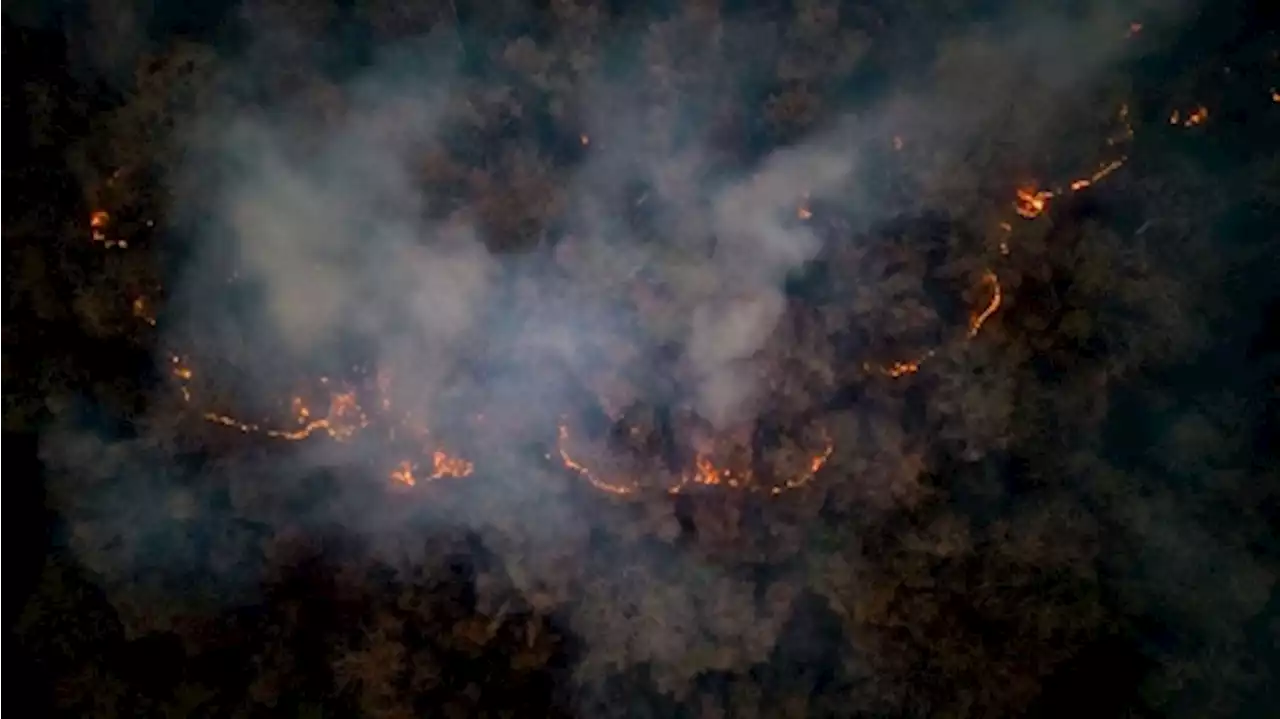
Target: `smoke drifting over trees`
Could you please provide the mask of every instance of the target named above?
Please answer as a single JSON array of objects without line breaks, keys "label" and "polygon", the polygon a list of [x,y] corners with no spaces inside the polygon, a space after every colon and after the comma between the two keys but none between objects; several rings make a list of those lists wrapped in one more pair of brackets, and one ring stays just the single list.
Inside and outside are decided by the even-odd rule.
[{"label": "smoke drifting over trees", "polygon": [[1030,8],[896,3],[469,4],[252,0],[177,10],[106,0],[73,10],[5,9],[5,38],[32,70],[5,98],[25,136],[6,168],[6,435],[26,471],[12,473],[47,544],[21,565],[23,600],[9,622],[42,708],[71,715],[894,715],[1091,714],[1258,715],[1274,702],[1277,545],[1275,426],[1275,161],[1262,147],[1280,123],[1274,85],[1280,44],[1253,11],[1135,3]]}]

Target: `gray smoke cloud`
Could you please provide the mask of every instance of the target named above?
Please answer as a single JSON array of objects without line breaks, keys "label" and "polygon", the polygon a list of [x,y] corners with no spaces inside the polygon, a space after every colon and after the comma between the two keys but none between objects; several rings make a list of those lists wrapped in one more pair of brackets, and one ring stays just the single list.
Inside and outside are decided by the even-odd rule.
[{"label": "gray smoke cloud", "polygon": [[[1002,24],[976,28],[942,44],[934,79],[852,113],[834,112],[832,121],[744,167],[724,164],[706,141],[707,128],[682,116],[683,95],[655,115],[649,98],[592,81],[571,106],[584,108],[585,159],[558,179],[566,230],[529,258],[493,252],[485,227],[484,197],[452,206],[430,201],[423,189],[421,158],[446,150],[480,111],[433,38],[400,47],[341,89],[337,112],[323,113],[303,102],[223,107],[182,130],[198,149],[180,182],[178,204],[202,212],[182,285],[170,289],[175,308],[167,318],[170,346],[197,344],[212,362],[202,368],[210,385],[234,384],[251,406],[275,403],[295,366],[314,366],[344,344],[354,344],[395,378],[396,405],[413,408],[426,423],[447,426],[468,412],[483,412],[507,442],[485,446],[485,462],[519,467],[524,458],[493,450],[553,437],[556,416],[574,409],[573,388],[588,390],[613,412],[636,400],[687,403],[705,420],[721,428],[749,422],[758,410],[765,369],[759,361],[785,311],[784,281],[822,249],[822,242],[796,212],[806,202],[834,201],[861,226],[919,208],[881,201],[866,179],[884,170],[861,159],[899,132],[928,152],[902,155],[897,171],[919,182],[923,204],[945,204],[955,193],[971,191],[964,161],[1011,106],[1028,105],[1024,115],[1042,118],[1054,99],[1084,85],[1119,54],[1125,39],[1113,11],[1071,20],[1041,16],[1006,19],[1019,33],[999,34]],[[277,60],[312,62],[316,43],[305,42],[309,18],[282,49],[256,42],[238,75],[253,78],[257,66]],[[659,320],[622,311],[616,297],[634,295],[655,280],[666,294]],[[715,64],[703,74],[728,78],[713,90],[728,97],[755,78],[737,76],[732,59],[704,52]],[[655,238],[642,238],[625,216],[638,208],[654,213]],[[675,365],[649,366],[658,347],[677,346]],[[230,309],[227,286],[253,297],[248,308]],[[1046,130],[1042,120],[1022,135],[1008,141],[1025,144]],[[662,139],[677,130],[695,139],[678,147]],[[457,184],[475,186],[474,173],[457,176]],[[647,188],[638,196],[627,189],[637,181]],[[270,27],[272,15],[249,14]]]},{"label": "gray smoke cloud", "polygon": [[[1083,19],[1014,18],[945,41],[930,79],[853,113],[836,111],[836,120],[743,168],[718,162],[707,141],[676,148],[651,142],[642,117],[643,103],[597,85],[576,103],[586,108],[583,161],[556,177],[564,234],[521,256],[494,250],[480,202],[443,206],[425,197],[419,158],[447,147],[472,112],[450,66],[429,53],[410,54],[375,68],[349,87],[339,120],[284,105],[251,112],[240,107],[203,120],[190,131],[215,150],[215,167],[193,166],[182,187],[200,193],[188,204],[212,208],[188,267],[185,283],[172,290],[180,310],[169,318],[177,344],[208,334],[208,346],[239,347],[236,357],[212,354],[210,384],[220,383],[218,360],[227,360],[241,389],[266,404],[280,392],[279,371],[254,369],[310,364],[341,344],[356,344],[395,378],[395,403],[412,409],[435,430],[465,434],[463,414],[484,413],[479,472],[496,475],[490,484],[470,483],[448,504],[424,511],[418,503],[397,516],[376,500],[326,511],[374,534],[408,515],[428,511],[433,520],[502,528],[486,539],[516,565],[517,545],[532,537],[543,552],[510,570],[515,584],[530,596],[554,591],[546,586],[569,554],[589,539],[571,525],[598,519],[566,498],[562,485],[534,478],[524,445],[553,438],[558,415],[576,410],[584,391],[609,412],[639,401],[689,403],[704,420],[721,429],[751,422],[767,390],[762,357],[785,319],[785,281],[823,250],[823,241],[796,211],[810,203],[838,203],[860,228],[925,206],[946,207],[957,196],[975,191],[970,160],[977,148],[1001,142],[1031,149],[1056,127],[1044,118],[1064,112],[1122,53],[1124,24],[1115,10],[1084,13]],[[655,559],[631,544],[615,565],[677,563],[676,576],[695,576],[715,591],[698,598],[693,588],[663,602],[650,596],[650,585],[611,567],[594,567],[612,584],[608,601],[594,596],[576,621],[624,664],[629,652],[679,663],[698,642],[646,632],[638,618],[621,640],[597,627],[590,602],[643,606],[645,616],[665,615],[670,625],[689,628],[715,613],[715,597],[739,602],[750,593],[702,562],[668,553]],[[741,620],[713,628],[740,645],[742,656],[761,661],[767,654],[786,608],[734,607]],[[865,178],[886,175],[873,158],[895,134],[921,153],[903,152],[896,170],[919,191],[908,201],[886,203]],[[665,307],[653,317],[628,314],[618,296],[635,297],[648,283],[662,285]],[[211,288],[227,285],[224,268],[234,266],[237,286],[251,288],[254,299],[250,312],[234,311]],[[637,208],[654,213],[654,227],[646,237],[624,218]],[[677,360],[661,367],[650,364],[659,350],[674,345]],[[99,557],[110,541],[96,538],[81,545],[87,556]],[[676,531],[669,510],[656,510],[665,537]],[[92,463],[92,453],[79,446],[64,463]],[[181,496],[163,505],[168,513],[187,511]],[[766,626],[764,636],[748,635],[747,626]]]}]

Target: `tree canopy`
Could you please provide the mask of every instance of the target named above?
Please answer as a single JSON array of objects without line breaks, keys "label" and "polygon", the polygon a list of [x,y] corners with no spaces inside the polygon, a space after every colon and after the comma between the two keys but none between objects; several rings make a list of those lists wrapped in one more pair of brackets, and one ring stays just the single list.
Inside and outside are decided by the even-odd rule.
[{"label": "tree canopy", "polygon": [[1263,716],[1275,704],[1277,515],[1275,249],[1280,42],[1255,6],[1143,3],[661,2],[419,3],[247,0],[168,8],[119,0],[62,8],[6,7],[3,32],[19,76],[4,93],[15,134],[5,166],[5,431],[23,546],[9,628],[32,704],[50,715],[155,716],[591,716],[1110,715]]}]

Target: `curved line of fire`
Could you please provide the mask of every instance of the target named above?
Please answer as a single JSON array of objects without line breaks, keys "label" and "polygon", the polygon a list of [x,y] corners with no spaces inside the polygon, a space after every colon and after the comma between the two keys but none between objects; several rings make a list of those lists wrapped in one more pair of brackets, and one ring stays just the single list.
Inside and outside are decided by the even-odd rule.
[{"label": "curved line of fire", "polygon": [[[316,436],[327,436],[337,441],[348,441],[371,423],[352,389],[331,393],[326,415],[314,418],[310,406],[300,397],[293,397],[291,407],[296,423],[294,427],[274,427],[243,421],[231,415],[208,411],[201,412],[204,420],[248,434],[255,434],[286,441],[300,441]],[[767,491],[774,496],[809,484],[824,467],[836,449],[830,437],[820,430],[823,447],[810,456],[804,469],[783,482],[767,485],[757,482],[750,471],[736,472],[714,463],[706,454],[697,453],[691,466],[676,475],[664,490],[674,495],[695,487],[712,487],[744,491]],[[429,447],[429,459],[420,463],[410,459],[399,460],[389,472],[389,478],[399,485],[412,487],[420,483],[471,476],[476,468],[470,460],[451,454],[432,440],[426,426],[406,416],[401,425],[419,445]],[[1051,200],[1092,186],[1122,167],[1128,157],[1123,156],[1105,163],[1089,175],[1049,189],[1028,185],[1016,188],[1012,208],[1018,217],[1031,220],[1043,215]],[[569,448],[572,441],[567,421],[561,421],[557,430],[556,455],[563,466],[585,480],[591,487],[611,495],[630,495],[640,492],[645,483],[629,478],[606,477],[585,465]],[[996,272],[988,268],[980,280],[989,293],[985,306],[971,315],[963,341],[973,340],[1003,304],[1004,292]],[[893,379],[917,373],[923,364],[937,354],[934,349],[916,358],[878,366],[864,363],[863,368]],[[124,241],[111,241],[107,232],[111,219],[106,211],[96,210],[90,216],[91,239],[110,247],[126,247]],[[172,374],[180,381],[179,388],[186,403],[194,399],[188,383],[194,374],[178,355],[172,355]],[[1123,132],[1106,140],[1108,145],[1118,145],[1134,136],[1125,105],[1118,112]],[[153,326],[157,323],[147,298],[139,297],[133,302],[133,315]],[[1199,108],[1183,122],[1177,115],[1170,121],[1176,124],[1200,124],[1207,116],[1207,110]],[[797,209],[798,220],[809,221],[813,215],[805,200]],[[386,383],[380,377],[381,403],[384,410],[391,409]],[[1011,222],[1002,222],[999,226],[1006,237],[1013,231]],[[1009,255],[1008,243],[1002,240],[999,246],[1001,256]],[[894,137],[894,149],[902,148],[902,139]]]}]

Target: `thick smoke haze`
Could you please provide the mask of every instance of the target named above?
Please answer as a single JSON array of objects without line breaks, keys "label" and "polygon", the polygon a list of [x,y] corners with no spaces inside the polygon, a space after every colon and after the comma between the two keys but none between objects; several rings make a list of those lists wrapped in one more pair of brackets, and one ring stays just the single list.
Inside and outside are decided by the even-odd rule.
[{"label": "thick smoke haze", "polygon": [[[990,120],[1025,102],[1039,119],[1069,101],[1117,56],[1124,39],[1110,13],[1077,19],[1016,17],[1017,32],[1001,43],[995,26],[945,43],[935,83],[896,94],[882,107],[862,107],[835,125],[738,169],[719,166],[698,139],[707,130],[689,119],[693,143],[668,154],[634,136],[646,134],[644,101],[586,114],[584,160],[572,170],[558,203],[570,212],[552,269],[493,254],[476,213],[464,205],[442,213],[424,202],[416,157],[445,144],[459,123],[458,98],[449,96],[450,63],[427,53],[401,53],[389,68],[376,67],[357,80],[342,118],[330,123],[290,108],[201,119],[198,131],[224,171],[195,166],[200,204],[214,198],[204,252],[230,253],[240,281],[258,294],[255,323],[239,328],[249,352],[309,357],[332,350],[336,341],[361,344],[362,355],[390,365],[406,392],[430,404],[467,364],[485,364],[477,353],[522,346],[515,335],[541,342],[571,368],[604,324],[636,346],[638,357],[652,357],[653,342],[681,347],[676,389],[704,419],[722,428],[751,420],[762,370],[752,364],[784,314],[783,284],[821,250],[822,242],[797,215],[798,208],[833,196],[858,226],[868,227],[908,209],[885,201],[853,178],[857,153],[902,132],[927,148],[927,160],[904,159],[898,172],[964,177],[962,158],[998,132]],[[561,300],[618,291],[655,272],[672,290],[668,310],[681,318],[669,337],[638,336],[611,307],[565,307]],[[638,241],[624,216],[644,204],[681,225],[648,244]],[[552,380],[540,362],[507,362],[503,383],[540,388]],[[198,325],[220,311],[217,294],[189,299],[195,317],[176,326]],[[520,302],[494,309],[500,283],[525,282]],[[1010,139],[1030,143],[1051,131],[1041,118]],[[717,67],[725,92],[752,80]],[[573,104],[591,109],[600,102],[588,95]],[[197,278],[201,292],[224,278]],[[924,188],[944,200],[953,188]],[[648,188],[642,196],[625,190],[637,182]],[[664,271],[679,274],[679,283],[667,282]],[[598,92],[619,103],[621,92]],[[676,96],[674,115],[689,98]],[[188,271],[200,276],[199,258]],[[1043,85],[1027,88],[1028,75]]]},{"label": "thick smoke haze", "polygon": [[[1020,417],[1051,410],[1015,406],[1030,361],[998,327],[971,339],[963,307],[958,325],[907,287],[933,270],[912,264],[912,223],[934,215],[995,228],[1051,138],[1080,130],[1086,105],[1119,95],[1107,73],[1125,59],[1129,8],[1102,2],[1064,12],[1026,9],[950,33],[928,66],[907,63],[883,94],[823,97],[823,121],[734,156],[723,138],[753,131],[731,108],[760,79],[745,55],[764,30],[744,22],[689,41],[703,81],[632,86],[611,76],[640,76],[652,58],[641,52],[621,71],[587,67],[578,88],[558,88],[557,121],[576,130],[541,152],[514,149],[525,124],[495,131],[477,118],[513,99],[471,95],[452,49],[471,30],[456,27],[405,43],[311,100],[242,98],[263,61],[317,62],[320,19],[291,26],[260,7],[244,13],[255,38],[220,81],[227,92],[176,129],[186,151],[171,180],[184,250],[159,326],[161,366],[189,359],[195,377],[135,423],[141,437],[119,442],[68,429],[42,438],[45,461],[95,487],[96,507],[66,491],[59,499],[90,516],[69,533],[68,543],[94,572],[113,578],[148,574],[158,597],[198,571],[212,587],[200,601],[232,605],[258,590],[241,569],[187,564],[179,536],[231,543],[249,532],[227,516],[355,534],[392,567],[424,550],[403,538],[442,527],[467,529],[494,555],[523,603],[547,613],[568,604],[575,586],[592,585],[564,618],[588,648],[576,675],[585,685],[602,672],[646,662],[658,688],[678,694],[691,655],[712,672],[768,661],[807,582],[849,627],[890,600],[861,590],[882,578],[860,546],[810,559],[802,548],[826,534],[807,518],[832,507],[880,518],[898,506],[931,506],[944,492],[922,488],[943,446],[964,473],[1009,447]],[[833,476],[857,488],[837,500],[800,492],[757,507],[727,493],[676,500],[659,492],[619,501],[590,491],[556,454],[561,421],[591,431],[655,407],[671,411],[677,466],[711,436],[748,446],[762,429],[789,421],[839,438],[815,484]],[[319,376],[386,383],[382,401],[476,464],[473,478],[386,490],[401,436],[378,424],[349,441],[308,440],[282,448],[198,419],[205,406],[240,417],[275,413],[300,384]],[[1205,551],[1214,541],[1163,500],[1098,510],[1158,553],[1152,569],[1170,590],[1211,580],[1210,564],[1228,566],[1248,589],[1239,596],[1206,588],[1175,611],[1251,617],[1274,578],[1232,545]],[[1019,283],[1051,282],[1025,269],[1059,251],[1043,233],[1012,252],[987,239],[945,229],[926,238],[963,305],[984,306],[989,260],[1006,256],[1003,313],[1018,302]],[[836,400],[823,394],[894,358],[925,356],[939,369],[927,401],[871,384]],[[280,485],[318,471],[362,478],[338,485],[332,500],[292,503]],[[924,524],[932,557],[972,550],[974,529],[957,520]],[[800,556],[759,586],[714,559],[739,550],[757,562]],[[867,639],[865,662],[847,670],[870,680],[897,670],[896,644]],[[226,483],[229,509],[200,509],[193,486],[214,477]],[[838,300],[807,314],[797,307],[818,275]],[[178,443],[194,478],[175,483],[162,464],[169,443]],[[539,68],[537,49],[517,46],[492,62]],[[113,472],[146,475],[141,491],[103,488]],[[1191,289],[1178,289],[1159,308],[1166,317],[1194,304]],[[1097,525],[1083,520],[1064,529],[1092,552]],[[690,552],[679,539],[691,524],[714,551]],[[496,187],[484,168],[539,179]],[[153,630],[161,613],[139,605],[129,620]],[[922,328],[907,341],[882,335],[885,326]],[[1101,163],[1072,157],[1064,178]],[[1173,27],[1177,10],[1142,15]],[[503,615],[504,603],[482,597],[482,611]],[[605,36],[596,41],[645,45],[645,38]],[[443,159],[452,153],[480,158],[468,167]],[[1054,568],[1085,560],[1063,549]],[[766,531],[757,515],[777,516],[781,526]],[[907,427],[910,401],[926,419]],[[635,469],[606,450],[597,460]],[[896,695],[867,711],[908,702]],[[796,467],[812,459],[793,449]],[[1099,396],[1112,376],[1098,374]]]},{"label": "thick smoke haze", "polygon": [[[880,105],[858,106],[763,157],[731,165],[716,156],[705,122],[685,117],[686,93],[630,93],[599,80],[569,106],[583,108],[582,159],[568,170],[556,206],[566,208],[563,237],[547,238],[527,254],[503,253],[485,233],[483,206],[432,203],[423,195],[421,158],[448,145],[473,109],[451,81],[457,70],[436,48],[439,38],[404,46],[348,82],[339,111],[321,115],[308,106],[219,104],[178,131],[195,148],[181,174],[176,206],[198,208],[200,216],[167,319],[169,347],[197,340],[202,384],[237,388],[221,399],[230,407],[271,407],[288,388],[289,372],[333,370],[335,355],[372,363],[393,376],[394,400],[443,433],[468,413],[492,415],[496,434],[478,449],[480,466],[522,467],[524,447],[552,442],[558,416],[581,410],[584,388],[614,414],[637,402],[683,404],[721,431],[752,424],[768,390],[762,358],[786,312],[785,282],[823,250],[823,241],[799,215],[800,209],[832,203],[860,229],[949,198],[957,187],[930,187],[939,177],[968,192],[964,159],[977,144],[994,141],[994,119],[1025,103],[1039,124],[1011,133],[1011,142],[1029,145],[1050,131],[1042,119],[1077,96],[1121,51],[1124,38],[1111,12],[1072,18],[1015,16],[944,42],[933,80],[907,81]],[[284,27],[254,15],[257,35],[292,38],[282,46],[256,44],[226,86],[244,85],[259,63],[281,58],[305,62],[312,55],[305,27]],[[925,149],[895,159],[897,176],[917,180],[923,200],[892,202],[866,178],[887,178],[883,148],[899,132]],[[662,333],[640,331],[635,320],[607,298],[648,282],[664,289]],[[726,97],[755,79],[734,70],[735,57],[701,53],[717,83],[712,91]],[[640,238],[627,214],[640,209],[656,215],[657,237]],[[386,464],[378,450],[358,444],[346,460]],[[679,147],[647,140],[673,130],[692,138]],[[328,465],[346,452],[326,445],[307,450]],[[872,284],[854,265],[841,282]],[[348,518],[368,528],[383,525],[383,518]],[[524,511],[529,527],[555,525]],[[674,345],[675,362],[652,363]]]}]

